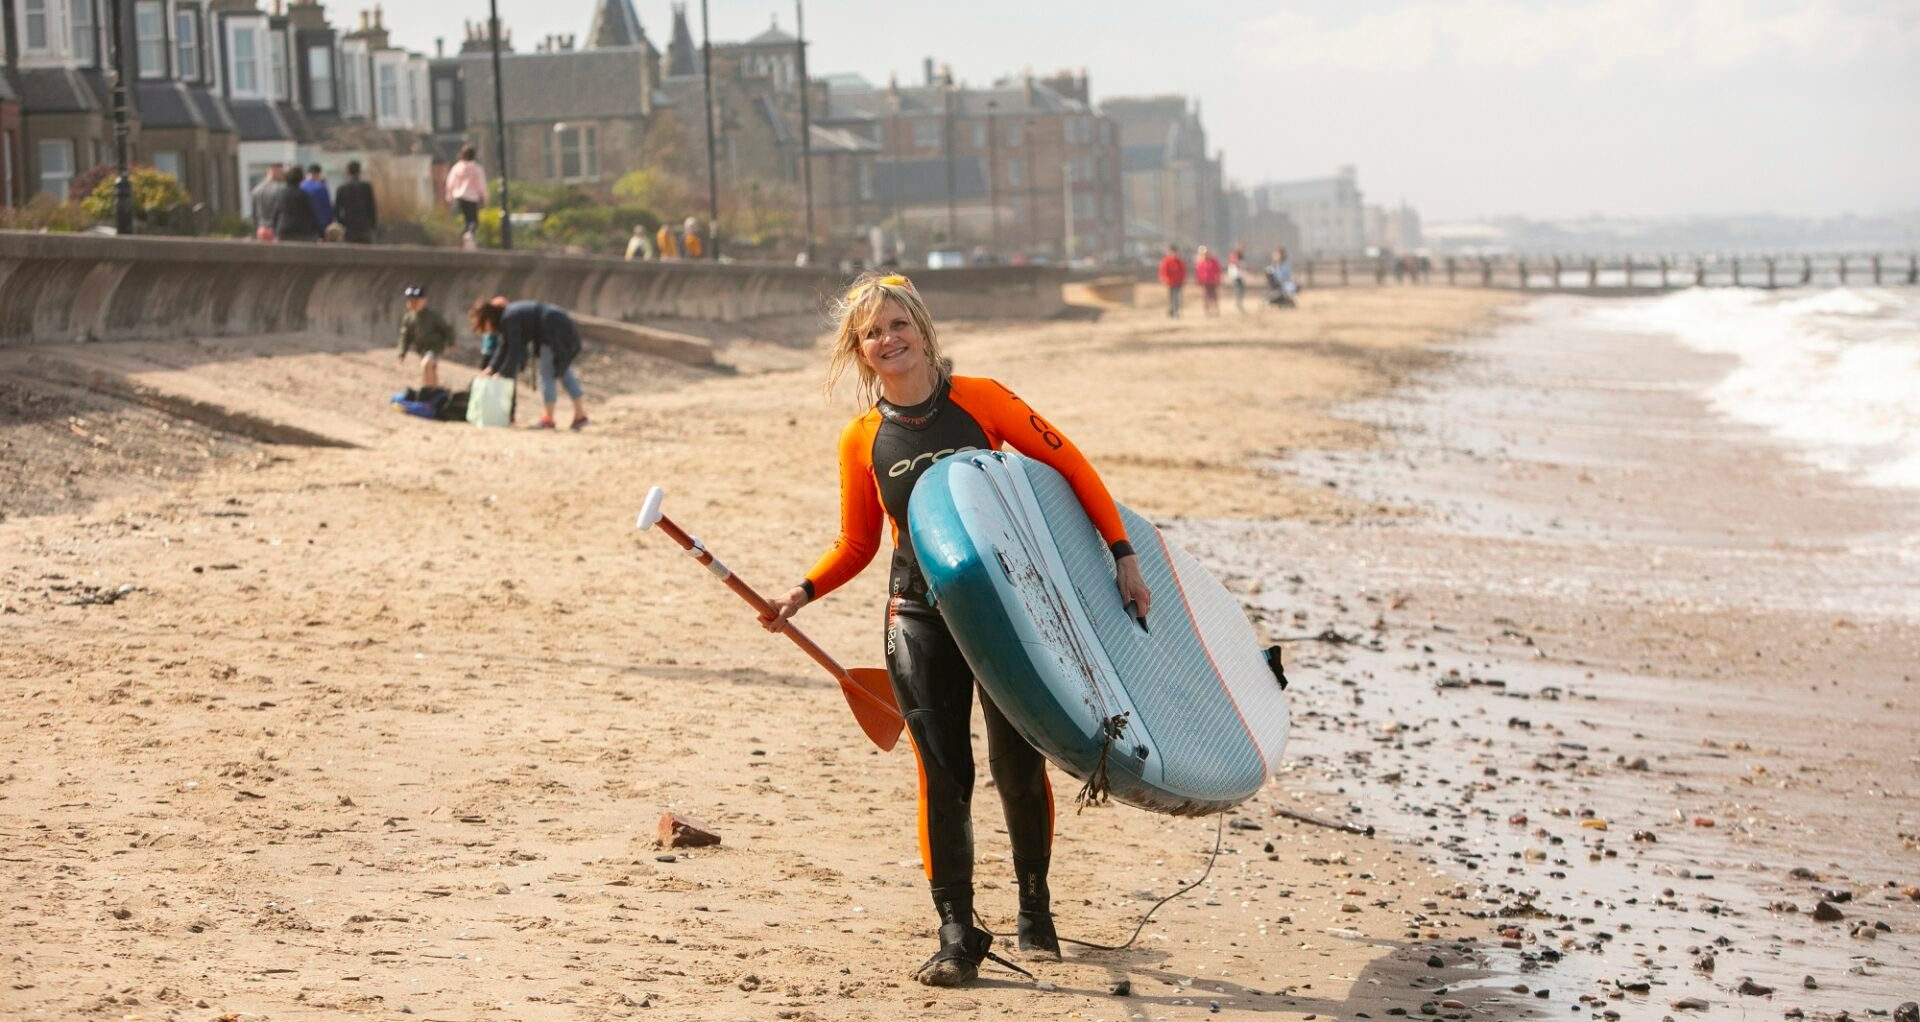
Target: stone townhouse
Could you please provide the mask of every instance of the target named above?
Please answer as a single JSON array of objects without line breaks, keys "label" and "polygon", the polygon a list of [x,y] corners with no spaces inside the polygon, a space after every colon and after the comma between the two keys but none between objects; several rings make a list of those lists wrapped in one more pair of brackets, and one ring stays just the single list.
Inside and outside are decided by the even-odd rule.
[{"label": "stone townhouse", "polygon": [[1119,126],[1124,170],[1129,256],[1155,258],[1168,243],[1189,249],[1202,243],[1223,251],[1235,240],[1228,237],[1229,212],[1222,174],[1223,157],[1208,152],[1207,138],[1198,103],[1179,95],[1113,98],[1103,102],[1100,109]]},{"label": "stone townhouse", "polygon": [[886,227],[907,243],[910,255],[937,247],[969,249],[979,245],[1001,257],[1056,260],[1117,255],[1124,241],[1120,152],[1116,125],[1091,107],[1089,79],[1084,72],[1037,79],[1028,73],[981,89],[957,83],[949,70],[935,71],[929,60],[923,85],[874,87],[848,76],[832,79],[818,125],[868,142],[876,148],[870,170],[854,172],[872,175],[870,180],[830,181],[825,193],[835,222]]}]

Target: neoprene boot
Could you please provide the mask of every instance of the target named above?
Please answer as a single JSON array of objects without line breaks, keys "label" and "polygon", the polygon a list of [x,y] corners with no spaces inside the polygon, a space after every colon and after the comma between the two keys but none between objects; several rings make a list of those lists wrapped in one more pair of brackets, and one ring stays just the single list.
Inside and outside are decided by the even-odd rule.
[{"label": "neoprene boot", "polygon": [[1061,959],[1061,950],[1050,908],[1050,893],[1047,882],[1048,860],[1015,860],[1019,892],[1019,912],[1017,924],[1017,946],[1024,953],[1057,961]]},{"label": "neoprene boot", "polygon": [[935,907],[941,918],[939,951],[916,971],[915,979],[928,986],[955,987],[972,982],[978,975],[980,964],[988,957],[992,936],[972,924],[972,900],[970,891],[964,894],[935,894]]}]

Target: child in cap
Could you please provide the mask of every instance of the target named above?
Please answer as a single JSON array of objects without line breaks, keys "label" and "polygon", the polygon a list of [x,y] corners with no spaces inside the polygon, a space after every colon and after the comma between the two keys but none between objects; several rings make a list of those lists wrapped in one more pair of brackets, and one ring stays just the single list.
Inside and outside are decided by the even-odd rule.
[{"label": "child in cap", "polygon": [[452,325],[429,306],[424,287],[410,284],[404,291],[407,312],[400,324],[398,358],[403,363],[410,350],[420,352],[422,359],[422,389],[437,388],[439,384],[437,371],[440,353],[455,348],[455,334]]}]

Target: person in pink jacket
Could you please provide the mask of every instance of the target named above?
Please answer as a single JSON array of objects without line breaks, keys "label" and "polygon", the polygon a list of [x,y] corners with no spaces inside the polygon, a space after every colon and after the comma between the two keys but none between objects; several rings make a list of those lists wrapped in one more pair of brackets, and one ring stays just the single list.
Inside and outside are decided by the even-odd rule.
[{"label": "person in pink jacket", "polygon": [[1218,291],[1223,278],[1223,269],[1219,260],[1204,245],[1197,248],[1194,269],[1194,279],[1203,290],[1203,309],[1206,315],[1215,316],[1219,315]]},{"label": "person in pink jacket", "polygon": [[476,158],[476,152],[471,143],[463,146],[456,161],[448,172],[445,184],[446,198],[458,208],[463,220],[463,242],[471,245],[477,233],[479,210],[487,201],[487,184],[485,170]]}]

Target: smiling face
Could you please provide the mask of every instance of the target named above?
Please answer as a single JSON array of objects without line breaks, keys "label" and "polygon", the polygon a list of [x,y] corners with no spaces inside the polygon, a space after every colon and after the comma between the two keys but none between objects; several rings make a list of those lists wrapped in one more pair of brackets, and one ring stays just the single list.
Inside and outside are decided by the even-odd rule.
[{"label": "smiling face", "polygon": [[914,320],[899,302],[890,299],[881,303],[860,335],[858,351],[861,361],[870,368],[888,391],[926,380],[933,372],[927,353],[927,345]]}]

